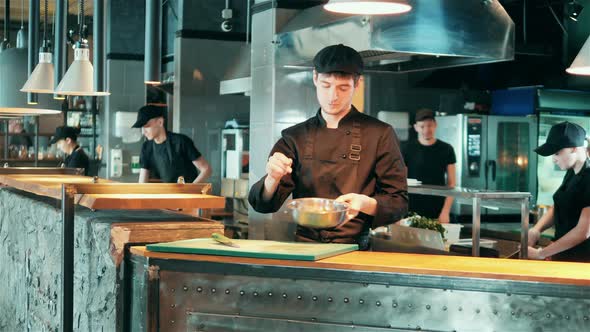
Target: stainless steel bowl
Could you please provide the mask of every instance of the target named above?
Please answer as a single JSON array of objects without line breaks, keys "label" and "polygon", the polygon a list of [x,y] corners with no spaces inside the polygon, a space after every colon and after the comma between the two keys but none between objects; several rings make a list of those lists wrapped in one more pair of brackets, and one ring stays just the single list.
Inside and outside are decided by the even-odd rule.
[{"label": "stainless steel bowl", "polygon": [[347,213],[349,208],[348,204],[342,202],[338,202],[332,199],[316,198],[302,198],[298,199],[294,199],[286,206],[291,209],[294,221],[299,225],[311,228],[331,228],[336,227],[348,220]]}]

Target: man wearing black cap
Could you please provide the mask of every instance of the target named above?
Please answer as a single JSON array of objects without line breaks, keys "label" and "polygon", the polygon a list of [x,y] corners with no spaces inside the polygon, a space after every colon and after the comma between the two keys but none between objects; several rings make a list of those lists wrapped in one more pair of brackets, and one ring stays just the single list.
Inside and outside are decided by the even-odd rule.
[{"label": "man wearing black cap", "polygon": [[192,140],[188,137],[182,134],[178,134],[167,131],[164,125],[164,119],[165,111],[163,107],[152,105],[146,105],[139,109],[137,121],[132,127],[135,128],[141,128],[143,134],[148,140],[143,143],[140,158],[140,162],[141,168],[140,173],[139,182],[143,183],[148,182],[151,176],[160,178],[164,183],[176,183],[182,175],[185,182],[203,182],[211,175],[211,167],[207,161],[196,148]]},{"label": "man wearing black cap", "polygon": [[[453,147],[449,144],[436,138],[436,134],[437,124],[434,111],[424,108],[416,112],[414,128],[418,135],[417,140],[412,140],[402,149],[404,160],[408,168],[408,177],[412,179],[416,179],[425,184],[454,187],[456,183],[456,174],[455,170],[456,158]],[[422,195],[410,195],[410,211],[415,212],[420,215],[425,217],[438,219],[442,223],[450,223],[450,212],[453,201],[453,197],[441,197]]]},{"label": "man wearing black cap", "polygon": [[85,171],[84,175],[89,175],[89,158],[83,149],[79,145],[76,140],[81,129],[67,126],[62,126],[57,128],[54,137],[50,140],[50,145],[57,143],[57,148],[66,154],[64,162],[65,167],[70,168],[83,168]]},{"label": "man wearing black cap", "polygon": [[342,44],[325,47],[314,58],[313,82],[320,107],[316,116],[283,131],[281,138],[272,149],[266,168],[267,174],[250,189],[249,201],[255,210],[264,213],[276,212],[291,193],[294,198],[319,197],[339,200],[349,203],[352,219],[338,228],[317,230],[298,226],[296,236],[298,241],[309,241],[343,243],[359,243],[361,248],[366,247],[366,236],[370,228],[392,223],[402,218],[407,211],[407,187],[406,170],[399,148],[397,137],[392,127],[374,118],[359,112],[352,104],[352,98],[363,70],[363,58],[353,49]]},{"label": "man wearing black cap", "polygon": [[[528,232],[528,258],[533,259],[543,259],[550,257],[554,260],[569,261],[590,262],[590,165],[586,146],[586,133],[584,129],[575,123],[563,122],[553,126],[550,130],[545,143],[535,150],[540,156],[552,156],[553,162],[562,170],[566,171],[563,182],[553,196],[554,204]],[[542,232],[551,226],[555,226],[554,242],[544,248],[534,248]]]}]

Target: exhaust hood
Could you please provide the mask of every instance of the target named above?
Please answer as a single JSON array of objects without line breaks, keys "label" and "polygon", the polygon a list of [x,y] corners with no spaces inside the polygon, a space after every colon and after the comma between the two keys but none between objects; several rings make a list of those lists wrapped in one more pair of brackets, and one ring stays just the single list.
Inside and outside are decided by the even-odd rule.
[{"label": "exhaust hood", "polygon": [[[515,28],[514,23],[501,5],[498,0],[431,0],[427,1],[411,1],[412,11],[401,15],[377,15],[369,16],[337,14],[324,10],[322,5],[304,9],[298,13],[278,31],[274,41],[276,62],[281,67],[308,70],[312,68],[312,59],[319,50],[326,46],[342,43],[359,51],[364,60],[367,73],[378,72],[403,73],[514,60]],[[250,73],[250,47],[248,43],[237,55],[233,66],[226,74],[220,85],[220,94],[249,93],[251,84]]]},{"label": "exhaust hood", "polygon": [[318,6],[303,10],[287,23],[277,35],[277,61],[280,65],[288,67],[311,67],[312,60],[317,51],[326,46],[341,43],[356,49],[364,59],[368,74],[372,71],[400,73],[514,60],[514,23],[501,5],[498,0],[431,0],[429,1],[412,1],[413,10],[405,14],[392,16],[349,16],[331,13]]}]

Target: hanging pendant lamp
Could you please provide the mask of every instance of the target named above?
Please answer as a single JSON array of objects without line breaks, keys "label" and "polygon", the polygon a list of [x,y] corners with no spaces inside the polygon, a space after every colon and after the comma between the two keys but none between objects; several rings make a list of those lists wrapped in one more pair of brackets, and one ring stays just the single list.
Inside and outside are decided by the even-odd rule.
[{"label": "hanging pendant lamp", "polygon": [[577,75],[590,76],[590,36],[584,44],[572,63],[565,71],[570,74]]},{"label": "hanging pendant lamp", "polygon": [[44,15],[44,31],[43,44],[39,52],[39,61],[35,68],[20,91],[24,92],[53,94],[55,88],[54,83],[54,67],[52,63],[52,57],[50,41],[47,37],[48,6],[48,1],[45,0]]},{"label": "hanging pendant lamp", "polygon": [[108,92],[98,91],[94,85],[94,70],[89,58],[89,49],[84,30],[84,0],[79,0],[79,39],[74,48],[74,60],[68,69],[63,78],[53,93],[61,95],[86,96],[106,96],[111,94]]},{"label": "hanging pendant lamp", "polygon": [[406,13],[412,9],[412,6],[405,0],[331,0],[326,4],[324,5],[324,9],[328,11],[345,14],[360,15],[390,15]]}]

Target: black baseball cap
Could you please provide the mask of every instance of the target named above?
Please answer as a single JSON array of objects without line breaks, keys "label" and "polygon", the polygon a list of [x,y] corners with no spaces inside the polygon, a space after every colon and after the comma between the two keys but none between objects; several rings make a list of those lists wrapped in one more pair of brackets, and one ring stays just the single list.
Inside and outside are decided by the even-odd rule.
[{"label": "black baseball cap", "polygon": [[133,124],[132,128],[141,128],[150,120],[154,118],[163,117],[165,116],[165,108],[161,106],[151,105],[145,105],[139,109],[137,117],[137,121]]},{"label": "black baseball cap", "polygon": [[317,73],[327,73],[338,72],[361,75],[363,72],[364,66],[362,58],[358,52],[352,48],[341,44],[326,47],[319,51],[314,57],[313,62],[314,67]]},{"label": "black baseball cap", "polygon": [[70,138],[75,141],[77,139],[79,132],[80,134],[80,130],[81,129],[68,126],[60,126],[62,127],[57,127],[56,130],[55,134],[51,140],[50,140],[49,144],[53,144],[57,142],[62,139]]},{"label": "black baseball cap", "polygon": [[416,122],[425,120],[430,119],[434,120],[435,118],[435,113],[433,110],[424,108],[425,109],[421,109],[416,112],[415,120]]},{"label": "black baseball cap", "polygon": [[535,152],[542,156],[549,156],[556,153],[563,148],[584,146],[586,135],[586,131],[580,126],[574,123],[565,121],[557,124],[551,127],[545,143],[535,149]]}]

